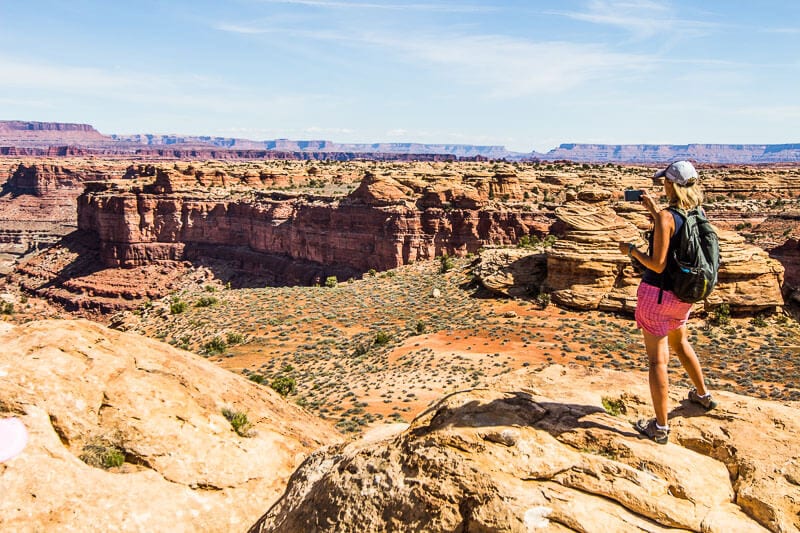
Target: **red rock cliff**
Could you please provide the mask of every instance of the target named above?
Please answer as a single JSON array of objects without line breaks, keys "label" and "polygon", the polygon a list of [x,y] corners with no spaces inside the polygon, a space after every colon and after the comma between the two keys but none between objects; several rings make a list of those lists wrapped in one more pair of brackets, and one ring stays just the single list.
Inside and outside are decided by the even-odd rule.
[{"label": "red rock cliff", "polygon": [[102,259],[106,266],[132,266],[160,260],[193,258],[199,254],[238,254],[241,262],[242,254],[277,254],[290,259],[344,267],[359,272],[390,269],[409,262],[433,258],[444,253],[462,255],[493,243],[512,244],[523,234],[546,232],[552,220],[541,213],[493,209],[419,208],[410,200],[370,201],[355,194],[349,198],[337,200],[258,193],[215,198],[186,192],[157,194],[132,190],[121,194],[95,186],[98,190],[88,191],[78,198],[79,229],[94,231],[99,235]]}]

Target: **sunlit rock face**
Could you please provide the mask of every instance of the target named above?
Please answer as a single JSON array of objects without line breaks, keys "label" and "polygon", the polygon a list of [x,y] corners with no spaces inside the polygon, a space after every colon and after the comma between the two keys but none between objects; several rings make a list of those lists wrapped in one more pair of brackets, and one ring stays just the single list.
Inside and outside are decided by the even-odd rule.
[{"label": "sunlit rock face", "polygon": [[[36,321],[15,328],[0,322],[0,418],[15,416],[28,428],[28,445],[18,457],[0,465],[0,521],[5,531],[244,531],[262,512],[264,500],[277,499],[291,473],[312,450],[341,440],[336,430],[283,399],[274,391],[221,368],[199,356],[141,336],[115,331],[85,320]],[[237,433],[223,410],[244,413],[251,426]],[[104,453],[113,448],[118,462],[103,462]]]},{"label": "sunlit rock face", "polygon": [[[546,276],[538,288],[550,293],[553,302],[570,308],[633,312],[636,304],[636,292],[641,276],[629,257],[619,252],[618,242],[631,242],[644,251],[647,246],[643,231],[651,224],[641,208],[633,209],[627,204],[612,204],[613,195],[608,191],[592,189],[577,193],[574,200],[556,209],[556,216],[564,229],[559,239],[546,251]],[[719,230],[721,261],[718,285],[704,304],[713,307],[725,302],[734,313],[751,313],[778,308],[784,304],[782,292],[784,267],[760,248],[746,243],[742,236],[732,231]],[[499,251],[486,250],[483,254],[477,274],[487,287],[503,294],[531,294],[532,277],[539,271],[529,265],[527,278],[517,272],[521,264],[534,263],[533,252],[517,251],[499,255]]]},{"label": "sunlit rock face", "polygon": [[[667,529],[694,531],[795,531],[798,527],[797,483],[800,472],[795,443],[800,434],[800,418],[793,407],[727,393],[717,394],[721,407],[706,415],[696,406],[680,404],[672,414],[670,444],[662,447],[637,435],[629,421],[652,415],[648,385],[640,374],[553,365],[538,373],[523,371],[502,378],[493,387],[458,392],[441,399],[416,418],[407,429],[392,436],[328,447],[313,454],[293,475],[284,496],[250,530],[254,532],[344,531],[480,531],[525,532],[540,529],[558,531],[621,531]],[[603,399],[614,399],[614,416],[603,409]],[[684,390],[672,390],[670,400],[677,403]]]}]

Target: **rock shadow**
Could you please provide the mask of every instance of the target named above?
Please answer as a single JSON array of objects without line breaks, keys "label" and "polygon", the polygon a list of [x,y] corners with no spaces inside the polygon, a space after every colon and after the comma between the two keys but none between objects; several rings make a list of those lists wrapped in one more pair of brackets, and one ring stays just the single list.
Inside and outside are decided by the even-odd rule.
[{"label": "rock shadow", "polygon": [[461,393],[454,393],[446,397],[440,402],[418,416],[418,421],[430,416],[428,424],[412,429],[412,433],[418,437],[446,427],[470,427],[527,426],[545,431],[557,438],[563,433],[580,429],[596,429],[616,433],[626,437],[638,437],[636,430],[625,431],[617,427],[594,420],[586,420],[589,415],[607,412],[602,407],[594,405],[537,401],[528,393],[519,391],[507,392],[510,396],[483,402],[477,399],[454,407],[448,406],[448,400]]},{"label": "rock shadow", "polygon": [[75,254],[75,258],[71,261],[62,266],[58,266],[55,276],[46,281],[35,289],[40,290],[61,286],[70,279],[91,275],[104,269],[100,259],[99,240],[96,233],[82,230],[76,230],[63,237],[54,245],[64,249],[70,254]]}]

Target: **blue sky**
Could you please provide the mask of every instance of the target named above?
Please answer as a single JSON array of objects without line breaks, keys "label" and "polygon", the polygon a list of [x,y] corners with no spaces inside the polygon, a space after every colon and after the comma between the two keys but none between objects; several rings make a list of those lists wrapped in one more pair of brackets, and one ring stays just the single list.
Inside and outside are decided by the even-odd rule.
[{"label": "blue sky", "polygon": [[266,139],[326,139],[341,142],[404,142],[498,144],[518,151],[547,150],[565,142],[620,143],[800,143],[800,1],[759,1],[565,0],[561,1],[379,0],[72,1],[0,0],[0,119],[91,123],[103,133],[170,133]]}]

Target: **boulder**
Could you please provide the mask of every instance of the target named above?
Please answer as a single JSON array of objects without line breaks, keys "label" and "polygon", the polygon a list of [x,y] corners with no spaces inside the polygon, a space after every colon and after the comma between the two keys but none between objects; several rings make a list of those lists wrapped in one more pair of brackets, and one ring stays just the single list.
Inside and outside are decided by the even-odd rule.
[{"label": "boulder", "polygon": [[483,286],[500,295],[514,297],[537,295],[546,276],[547,268],[545,249],[534,250],[527,248],[490,248],[482,251],[472,271]]},{"label": "boulder", "polygon": [[618,245],[620,241],[631,242],[643,249],[646,244],[638,228],[620,216],[608,204],[577,201],[556,209],[556,216],[565,226],[565,232],[547,252],[547,276],[544,289],[551,292],[552,301],[562,306],[579,309],[601,309],[615,311],[632,311],[635,307],[636,273],[631,264],[630,258],[620,253]]},{"label": "boulder", "polygon": [[[636,417],[652,416],[646,374],[552,366],[540,372],[521,371],[501,379],[490,388],[459,391],[440,400],[416,418],[406,430],[383,439],[335,445],[316,452],[295,472],[283,497],[250,529],[254,532],[348,531],[470,531],[525,532],[540,528],[550,531],[692,531],[715,532],[797,531],[800,526],[796,438],[800,437],[798,408],[726,393],[715,393],[721,404],[717,411],[706,414],[684,400],[686,390],[672,390],[671,442],[663,447],[641,437],[631,426]],[[614,416],[603,408],[604,402],[615,404],[621,412]]]},{"label": "boulder", "polygon": [[[644,216],[626,207],[620,216],[609,204],[600,202],[575,201],[556,209],[556,215],[566,228],[563,234],[547,252],[547,277],[544,289],[551,291],[554,303],[573,308],[632,312],[636,305],[636,291],[641,275],[627,256],[619,251],[618,242],[631,242],[644,251],[647,247],[642,230]],[[751,313],[772,311],[784,305],[782,291],[784,267],[761,249],[745,242],[742,236],[734,232],[719,230],[721,262],[718,285],[704,304],[712,308],[722,303],[728,304],[733,313]],[[600,193],[591,193],[592,198],[605,198]]]},{"label": "boulder", "polygon": [[[19,456],[0,466],[0,522],[6,531],[242,531],[258,517],[264,501],[278,497],[291,473],[313,449],[341,440],[338,433],[325,423],[283,400],[276,392],[220,368],[198,356],[137,335],[117,332],[87,321],[40,321],[0,329],[0,418],[15,416],[24,423],[30,435],[27,447]],[[223,410],[243,414],[252,427],[240,426],[238,434],[224,414]]]},{"label": "boulder", "polygon": [[390,177],[386,176],[378,176],[371,173],[367,172],[359,187],[349,195],[350,199],[374,206],[387,206],[402,203],[413,195],[413,190]]}]

